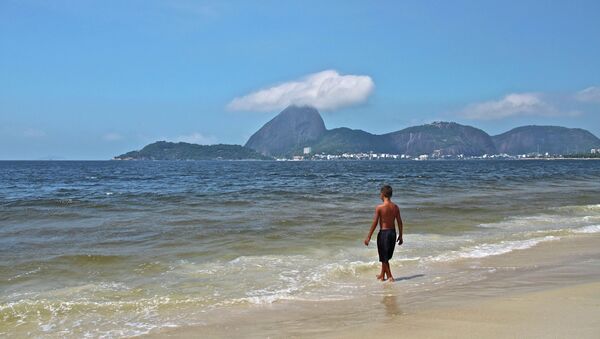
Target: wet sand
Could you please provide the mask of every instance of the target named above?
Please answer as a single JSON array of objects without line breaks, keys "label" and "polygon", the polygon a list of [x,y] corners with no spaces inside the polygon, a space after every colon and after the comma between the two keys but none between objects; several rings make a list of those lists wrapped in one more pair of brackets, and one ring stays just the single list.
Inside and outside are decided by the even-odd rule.
[{"label": "wet sand", "polygon": [[584,234],[540,244],[532,248],[484,258],[459,260],[450,264],[453,269],[462,269],[465,273],[474,268],[489,268],[490,274],[481,280],[440,287],[433,286],[415,295],[396,293],[403,280],[419,279],[418,275],[403,275],[398,271],[399,282],[393,283],[382,283],[377,295],[365,292],[365,297],[344,301],[329,301],[313,302],[291,301],[229,310],[225,313],[213,313],[200,320],[201,324],[152,332],[149,337],[246,337],[267,338],[290,337],[361,338],[375,336],[394,338],[511,338],[519,337],[558,338],[597,338],[600,330],[600,234]]},{"label": "wet sand", "polygon": [[367,327],[356,328],[329,334],[327,337],[363,338],[371,336],[418,338],[586,338],[598,338],[600,331],[600,283],[584,284],[494,298],[490,300],[474,300],[461,306],[436,308],[403,316],[396,321],[386,321]]}]

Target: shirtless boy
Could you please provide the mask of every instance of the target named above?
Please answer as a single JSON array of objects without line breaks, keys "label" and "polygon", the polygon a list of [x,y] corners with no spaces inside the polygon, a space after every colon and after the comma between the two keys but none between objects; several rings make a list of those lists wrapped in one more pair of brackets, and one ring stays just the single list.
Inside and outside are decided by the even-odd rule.
[{"label": "shirtless boy", "polygon": [[[389,265],[389,261],[392,257],[396,241],[400,246],[403,242],[402,236],[403,234],[403,225],[398,206],[391,201],[392,193],[392,187],[388,185],[383,185],[380,191],[380,198],[384,202],[376,207],[374,219],[367,237],[364,241],[364,245],[368,246],[373,233],[378,223],[380,224],[380,230],[377,236],[377,243],[379,258],[382,265],[380,274],[376,276],[378,280],[385,280],[394,281]],[[396,240],[395,221],[397,221],[399,233]]]}]

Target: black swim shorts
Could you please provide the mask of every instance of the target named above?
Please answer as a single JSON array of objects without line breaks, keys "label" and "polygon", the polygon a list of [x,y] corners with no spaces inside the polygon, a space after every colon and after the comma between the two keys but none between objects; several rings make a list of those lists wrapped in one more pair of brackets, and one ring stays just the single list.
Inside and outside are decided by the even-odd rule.
[{"label": "black swim shorts", "polygon": [[395,246],[396,240],[396,233],[395,229],[383,229],[378,232],[377,238],[377,245],[379,257],[379,261],[385,263],[389,261],[392,257]]}]

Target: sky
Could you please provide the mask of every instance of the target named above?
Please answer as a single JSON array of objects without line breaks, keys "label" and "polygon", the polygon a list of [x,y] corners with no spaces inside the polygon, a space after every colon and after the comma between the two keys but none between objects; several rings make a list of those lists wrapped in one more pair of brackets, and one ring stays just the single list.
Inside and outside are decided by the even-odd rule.
[{"label": "sky", "polygon": [[320,109],[327,128],[348,127],[379,134],[436,121],[453,121],[478,127],[493,135],[525,124],[550,125],[585,128],[600,137],[600,1],[154,1],[150,0],[112,1],[64,1],[0,0],[0,159],[108,159],[158,140],[181,141],[205,144],[243,144],[258,129],[289,104],[310,104]]}]

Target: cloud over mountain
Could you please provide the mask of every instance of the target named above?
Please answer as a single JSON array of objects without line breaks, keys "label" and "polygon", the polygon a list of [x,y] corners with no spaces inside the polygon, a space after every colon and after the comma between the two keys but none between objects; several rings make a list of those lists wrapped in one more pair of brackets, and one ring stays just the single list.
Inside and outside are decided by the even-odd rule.
[{"label": "cloud over mountain", "polygon": [[600,103],[600,87],[598,87],[592,86],[578,92],[575,95],[576,100],[578,100],[584,102],[596,102]]},{"label": "cloud over mountain", "polygon": [[548,100],[543,93],[530,93],[515,93],[509,94],[498,100],[492,100],[468,105],[465,109],[461,111],[461,115],[469,119],[478,120],[490,120],[501,119],[516,116],[522,116],[526,115],[535,116],[574,116],[579,114],[579,111],[569,110],[561,110]]},{"label": "cloud over mountain", "polygon": [[110,132],[105,134],[102,136],[102,139],[109,142],[118,141],[123,139],[123,137],[121,134],[114,132]]},{"label": "cloud over mountain", "polygon": [[374,88],[374,83],[370,76],[362,75],[342,75],[334,70],[326,70],[321,72],[310,74],[297,80],[286,82],[239,97],[233,99],[227,106],[229,110],[250,111],[269,111],[280,110],[291,105],[308,105],[321,110],[333,110],[358,104],[364,102],[372,92]]},{"label": "cloud over mountain", "polygon": [[181,135],[174,138],[168,139],[173,141],[174,142],[184,142],[188,143],[206,145],[213,144],[217,141],[214,137],[205,135],[201,133],[195,132],[188,135]]}]

